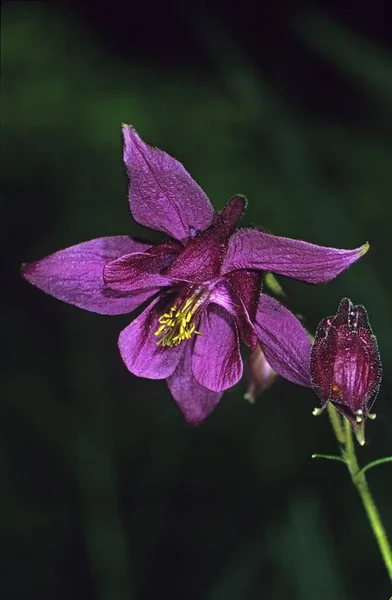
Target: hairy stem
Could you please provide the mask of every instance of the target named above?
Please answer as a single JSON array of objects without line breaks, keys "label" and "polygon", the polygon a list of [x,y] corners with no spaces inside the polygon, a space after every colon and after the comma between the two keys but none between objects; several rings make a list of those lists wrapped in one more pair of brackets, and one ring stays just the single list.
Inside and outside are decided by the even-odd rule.
[{"label": "hairy stem", "polygon": [[329,401],[327,407],[327,408],[330,421],[336,437],[340,445],[344,445],[346,442],[345,432],[342,419],[339,413]]},{"label": "hairy stem", "polygon": [[348,420],[345,418],[345,430],[346,444],[343,451],[343,455],[352,478],[352,480],[357,489],[360,496],[372,529],[374,535],[378,544],[379,549],[390,578],[392,581],[392,550],[379,513],[368,486],[364,471],[359,469],[357,458],[355,453],[355,449],[351,426]]},{"label": "hairy stem", "polygon": [[[331,403],[328,403],[328,411],[332,427],[341,449],[342,459],[346,464],[351,476],[353,482],[360,496],[386,568],[390,579],[392,580],[392,550],[385,531],[377,508],[373,499],[366,480],[365,473],[366,467],[360,469],[357,460],[351,424],[346,418],[342,418],[338,412]],[[380,464],[383,462],[389,462],[391,458],[375,460],[373,464]],[[367,467],[373,466],[372,462]]]}]

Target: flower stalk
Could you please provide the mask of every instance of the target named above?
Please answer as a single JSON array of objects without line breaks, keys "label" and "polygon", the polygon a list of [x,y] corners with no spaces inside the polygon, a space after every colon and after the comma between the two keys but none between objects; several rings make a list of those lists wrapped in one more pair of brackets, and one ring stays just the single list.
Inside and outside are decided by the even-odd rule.
[{"label": "flower stalk", "polygon": [[[346,418],[341,416],[334,406],[329,402],[327,408],[333,430],[341,448],[341,458],[346,465],[351,476],[352,481],[356,488],[360,496],[372,530],[378,544],[379,550],[388,573],[390,579],[392,580],[392,549],[389,541],[379,513],[369,488],[365,475],[365,471],[375,466],[388,462],[392,462],[392,457],[376,460],[360,469],[355,451],[352,427],[350,421]],[[336,459],[340,458],[315,454],[313,458],[332,458]]]}]

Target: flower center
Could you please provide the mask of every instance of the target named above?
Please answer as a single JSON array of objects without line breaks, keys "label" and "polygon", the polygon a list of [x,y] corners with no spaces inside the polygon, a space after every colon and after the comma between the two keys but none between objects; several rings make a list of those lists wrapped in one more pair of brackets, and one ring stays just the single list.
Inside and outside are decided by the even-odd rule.
[{"label": "flower center", "polygon": [[182,341],[190,339],[193,334],[198,335],[202,334],[196,330],[196,320],[199,310],[208,294],[205,289],[200,286],[196,286],[195,288],[191,288],[193,292],[191,296],[183,297],[178,298],[176,304],[174,305],[158,319],[159,325],[158,329],[154,333],[155,336],[160,336],[157,341],[157,345],[168,347],[178,346]]}]

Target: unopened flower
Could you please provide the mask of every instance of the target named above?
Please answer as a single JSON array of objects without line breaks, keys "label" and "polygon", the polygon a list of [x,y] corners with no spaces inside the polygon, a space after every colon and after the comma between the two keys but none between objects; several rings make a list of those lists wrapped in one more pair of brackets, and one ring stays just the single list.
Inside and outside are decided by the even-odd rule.
[{"label": "unopened flower", "polygon": [[323,319],[319,325],[316,334],[311,355],[311,377],[313,389],[320,399],[323,407],[330,402],[350,421],[360,443],[364,444],[364,424],[377,394],[382,375],[382,368],[376,339],[371,328],[366,310],[363,306],[354,306],[350,300],[346,298],[341,301],[335,316]]},{"label": "unopened flower", "polygon": [[249,382],[247,391],[244,396],[249,402],[254,403],[257,396],[258,396],[268,389],[274,382],[278,375],[268,362],[263,351],[261,349],[258,344],[250,354],[248,361],[248,374]]},{"label": "unopened flower", "polygon": [[252,228],[235,229],[245,207],[245,199],[241,196],[234,197],[221,212],[215,212],[208,198],[180,163],[161,150],[148,146],[131,126],[124,125],[123,129],[124,143],[124,159],[130,180],[129,197],[131,213],[138,223],[163,233],[168,237],[156,245],[122,236],[100,238],[67,248],[23,268],[23,277],[52,296],[90,311],[112,315],[130,312],[146,303],[146,309],[119,335],[119,349],[126,366],[134,375],[154,379],[166,379],[171,392],[188,422],[197,423],[203,420],[216,405],[223,393],[240,379],[243,369],[240,351],[240,339],[252,350],[259,343],[271,367],[289,380],[302,385],[310,385],[309,370],[298,363],[295,350],[298,338],[306,356],[310,357],[310,342],[299,321],[274,299],[260,293],[263,274],[268,271],[316,284],[329,281],[367,252],[368,244],[349,251],[318,246],[301,241],[274,236]]}]

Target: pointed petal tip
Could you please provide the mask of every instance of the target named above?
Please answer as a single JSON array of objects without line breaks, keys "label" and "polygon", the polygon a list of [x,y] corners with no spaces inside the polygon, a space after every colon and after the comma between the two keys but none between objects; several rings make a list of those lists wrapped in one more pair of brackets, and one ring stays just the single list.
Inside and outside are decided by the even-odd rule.
[{"label": "pointed petal tip", "polygon": [[206,418],[205,416],[196,415],[190,414],[188,414],[182,410],[180,406],[182,417],[186,425],[190,428],[195,428],[202,424]]},{"label": "pointed petal tip", "polygon": [[130,143],[132,133],[136,133],[136,132],[132,125],[127,123],[122,122],[121,125],[121,130],[123,138],[124,144],[126,145]]},{"label": "pointed petal tip", "polygon": [[362,419],[364,420],[352,422],[352,425],[355,437],[360,446],[364,446],[365,444],[365,419]]},{"label": "pointed petal tip", "polygon": [[33,284],[35,284],[34,279],[32,276],[36,270],[36,266],[39,261],[35,261],[37,262],[25,263],[21,263],[20,268],[20,274],[22,278],[29,282]]},{"label": "pointed petal tip", "polygon": [[362,245],[359,249],[359,253],[360,257],[364,256],[368,251],[370,247],[370,244],[368,240],[366,243]]},{"label": "pointed petal tip", "polygon": [[365,441],[364,432],[357,432],[356,437],[357,440],[360,445],[363,446],[365,445]]},{"label": "pointed petal tip", "polygon": [[135,143],[135,138],[140,141],[140,137],[138,133],[132,124],[122,122],[121,125],[121,129],[125,146],[129,146],[129,144],[131,144]]}]

